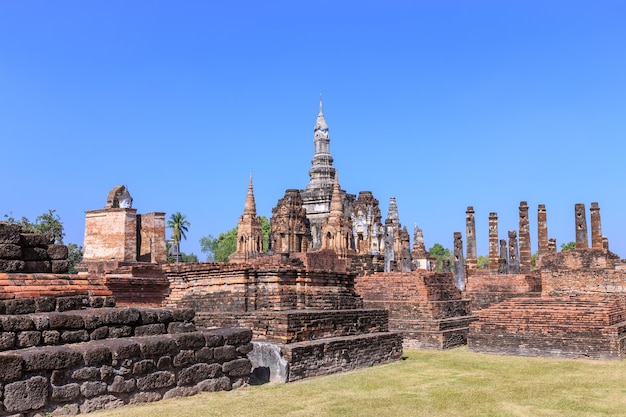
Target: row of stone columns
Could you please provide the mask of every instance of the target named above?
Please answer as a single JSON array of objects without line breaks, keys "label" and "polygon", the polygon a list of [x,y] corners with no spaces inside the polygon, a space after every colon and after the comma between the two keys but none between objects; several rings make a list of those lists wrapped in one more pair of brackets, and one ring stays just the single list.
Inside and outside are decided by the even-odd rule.
[{"label": "row of stone columns", "polygon": [[[499,240],[498,229],[498,215],[494,212],[489,213],[489,268],[491,272],[521,274],[530,273],[532,268],[532,257],[528,208],[527,201],[521,201],[519,208],[519,243],[517,237],[517,233],[513,230],[508,232],[508,243],[505,239]],[[556,252],[556,239],[548,238],[547,219],[547,212],[544,204],[539,204],[537,213],[538,259],[547,254]],[[477,264],[475,218],[475,213],[472,206],[468,206],[466,212],[466,236],[467,240],[466,267],[468,271],[477,270]],[[591,247],[608,249],[608,240],[602,236],[599,207],[597,202],[593,202],[590,209],[591,227]],[[589,247],[585,209],[585,204],[575,204],[576,249],[585,249]],[[458,244],[456,239],[460,239],[460,232],[455,232],[455,259],[457,259]]]}]

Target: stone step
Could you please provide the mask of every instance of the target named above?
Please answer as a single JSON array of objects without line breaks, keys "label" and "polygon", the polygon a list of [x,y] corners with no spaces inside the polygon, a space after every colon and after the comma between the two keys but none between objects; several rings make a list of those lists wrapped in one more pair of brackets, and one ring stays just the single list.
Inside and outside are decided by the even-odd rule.
[{"label": "stone step", "polygon": [[251,370],[250,360],[246,356],[252,349],[250,331],[245,329],[218,329],[207,331],[101,340],[69,345],[33,347],[0,353],[0,396],[3,406],[0,415],[53,415],[86,413],[99,409],[118,407],[127,404],[150,402],[173,397],[193,395],[203,391],[227,390],[247,384]]},{"label": "stone step", "polygon": [[100,307],[80,310],[56,311],[11,315],[0,315],[0,350],[9,350],[25,348],[34,346],[70,344],[103,339],[195,331],[194,318],[194,311],[189,309],[144,308],[121,307]]}]

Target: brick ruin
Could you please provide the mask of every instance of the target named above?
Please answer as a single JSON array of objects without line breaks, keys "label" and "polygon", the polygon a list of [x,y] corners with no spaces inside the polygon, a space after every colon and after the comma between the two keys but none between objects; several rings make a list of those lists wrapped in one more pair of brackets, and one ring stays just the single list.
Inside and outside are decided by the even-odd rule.
[{"label": "brick ruin", "polygon": [[[607,239],[602,236],[598,203],[591,204],[592,244],[589,248],[585,208],[583,204],[575,204],[575,223],[576,249],[556,253],[556,241],[547,238],[546,210],[544,205],[538,206],[538,227],[539,247],[537,263],[541,267],[524,274],[499,274],[495,272],[468,274],[467,285],[472,304],[473,313],[478,320],[469,325],[468,346],[472,351],[505,354],[595,358],[600,359],[621,359],[626,351],[626,299],[623,294],[626,290],[626,268],[618,256],[609,251]],[[527,227],[527,210],[524,204],[520,204],[520,230]],[[530,267],[528,257],[522,257],[520,248],[520,270]],[[529,240],[526,236],[523,243],[528,244]]]},{"label": "brick ruin", "polygon": [[33,233],[23,229],[20,225],[0,222],[0,273],[38,273],[63,274],[69,272],[68,251],[67,246],[54,243],[54,237],[49,233],[41,234]]},{"label": "brick ruin", "polygon": [[163,267],[170,281],[171,292],[165,303],[170,306],[193,308],[196,312],[196,323],[207,326],[252,328],[254,349],[250,354],[257,379],[285,382],[398,360],[402,354],[402,337],[400,333],[389,331],[387,310],[363,308],[363,301],[354,289],[354,274],[308,269],[286,265],[274,265],[254,266],[246,264],[171,264]]},{"label": "brick ruin", "polygon": [[[33,262],[25,249],[20,257],[16,248],[38,248],[39,257],[45,251],[63,252],[58,245],[51,246],[48,235],[34,237],[15,226],[0,223],[0,251],[11,254],[0,275],[0,415],[38,416],[75,414],[180,396],[186,396],[205,391],[229,390],[247,384],[251,373],[251,362],[247,355],[252,349],[250,330],[233,328],[208,330],[195,326],[193,309],[178,308],[124,307],[117,306],[108,282],[87,274],[50,273],[48,264],[58,259],[47,259],[46,267],[30,272],[16,272],[12,269],[33,270],[14,266]],[[40,267],[44,261],[38,260],[36,266]]]}]

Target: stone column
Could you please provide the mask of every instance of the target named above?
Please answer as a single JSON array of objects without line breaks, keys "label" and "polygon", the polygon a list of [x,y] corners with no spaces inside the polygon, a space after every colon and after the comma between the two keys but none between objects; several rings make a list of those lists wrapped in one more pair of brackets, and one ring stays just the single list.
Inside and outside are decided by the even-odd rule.
[{"label": "stone column", "polygon": [[467,250],[466,260],[468,272],[477,270],[477,261],[476,242],[475,223],[475,219],[474,210],[472,206],[468,206],[466,212],[466,228]]},{"label": "stone column", "polygon": [[575,204],[575,216],[576,238],[576,249],[587,249],[589,244],[588,241],[587,225],[586,220],[585,205],[581,203]]},{"label": "stone column", "polygon": [[461,290],[465,289],[465,273],[463,254],[463,247],[462,236],[461,232],[454,232],[454,282],[456,287]]},{"label": "stone column", "polygon": [[508,239],[509,237],[508,245],[509,257],[508,272],[511,274],[520,274],[519,251],[517,237],[517,233],[514,229],[510,231],[508,231]]},{"label": "stone column", "polygon": [[592,248],[603,248],[602,237],[601,222],[600,213],[600,209],[597,202],[592,202],[590,209],[591,231],[591,236]]},{"label": "stone column", "polygon": [[492,211],[489,215],[489,268],[491,272],[495,273],[498,269],[498,258],[499,260],[498,251],[498,214]]},{"label": "stone column", "polygon": [[500,245],[498,264],[498,273],[501,274],[507,274],[508,272],[508,256],[507,243],[505,239],[502,239],[499,241]]},{"label": "stone column", "polygon": [[519,249],[520,271],[521,274],[526,274],[531,272],[532,266],[532,260],[529,223],[528,210],[528,206],[526,201],[521,201],[519,208]]}]

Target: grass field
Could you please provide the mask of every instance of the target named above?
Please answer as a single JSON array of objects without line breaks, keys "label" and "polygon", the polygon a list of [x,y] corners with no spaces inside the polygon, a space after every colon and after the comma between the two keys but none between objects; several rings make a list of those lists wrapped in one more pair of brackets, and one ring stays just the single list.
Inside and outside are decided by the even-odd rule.
[{"label": "grass field", "polygon": [[626,362],[514,357],[469,353],[465,347],[446,351],[405,351],[405,359],[395,363],[286,384],[269,384],[238,389],[230,392],[204,393],[192,397],[167,400],[139,406],[130,406],[94,413],[94,417],[133,416],[167,417],[202,416],[433,416],[626,416]]}]

